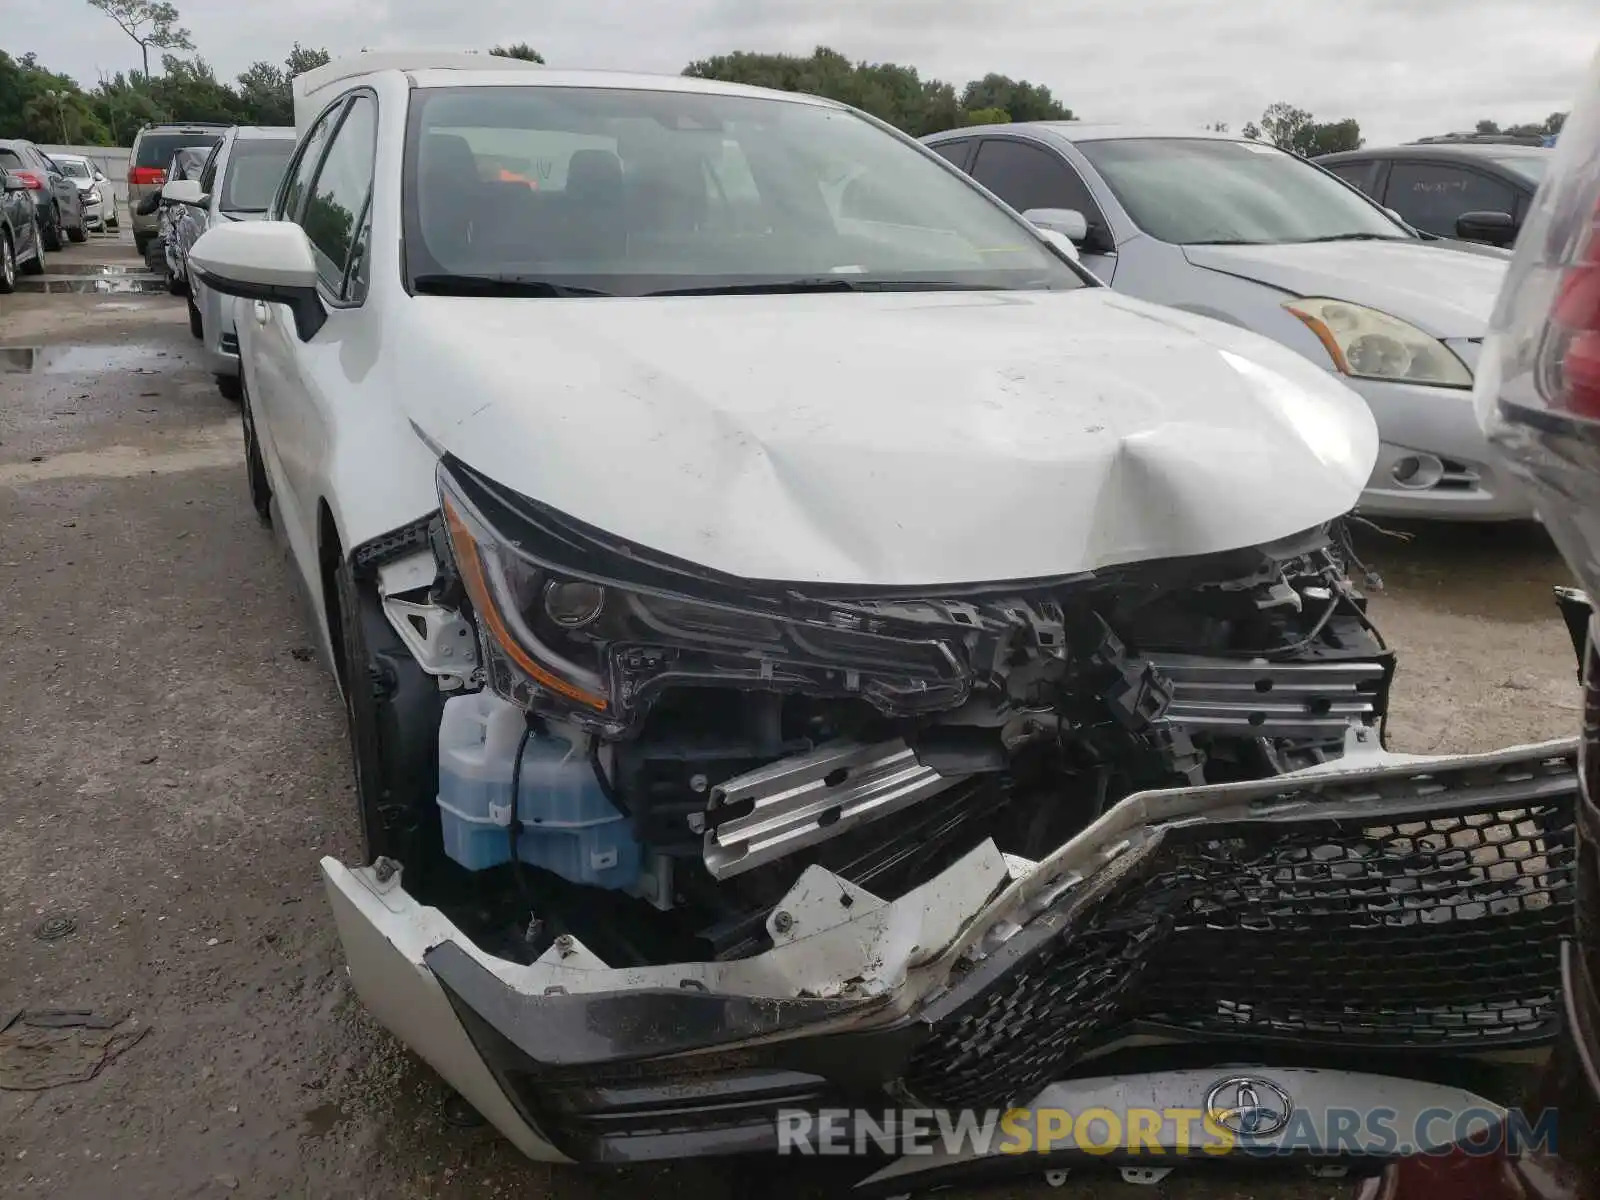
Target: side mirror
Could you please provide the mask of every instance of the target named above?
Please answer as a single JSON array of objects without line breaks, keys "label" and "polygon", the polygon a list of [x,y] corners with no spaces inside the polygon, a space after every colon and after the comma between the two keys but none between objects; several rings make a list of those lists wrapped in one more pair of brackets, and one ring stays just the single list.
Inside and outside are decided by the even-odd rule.
[{"label": "side mirror", "polygon": [[1497,245],[1507,245],[1515,240],[1517,229],[1515,219],[1511,214],[1499,211],[1475,211],[1462,214],[1456,220],[1456,235],[1464,240],[1482,241]]},{"label": "side mirror", "polygon": [[1056,230],[1035,226],[1037,231],[1043,239],[1056,249],[1074,261],[1081,261],[1080,253],[1077,245],[1066,235]]},{"label": "side mirror", "polygon": [[1034,208],[1023,213],[1024,218],[1040,230],[1058,233],[1073,243],[1081,243],[1088,237],[1088,221],[1078,210],[1054,208]]},{"label": "side mirror", "polygon": [[163,185],[161,193],[163,202],[199,206],[203,206],[208,199],[197,180],[174,180]]},{"label": "side mirror", "polygon": [[326,311],[318,294],[316,266],[309,241],[300,225],[284,221],[230,222],[208,229],[190,248],[187,267],[202,283],[220,293],[255,301],[284,304],[292,311],[298,336],[306,342],[318,332],[326,320]]}]

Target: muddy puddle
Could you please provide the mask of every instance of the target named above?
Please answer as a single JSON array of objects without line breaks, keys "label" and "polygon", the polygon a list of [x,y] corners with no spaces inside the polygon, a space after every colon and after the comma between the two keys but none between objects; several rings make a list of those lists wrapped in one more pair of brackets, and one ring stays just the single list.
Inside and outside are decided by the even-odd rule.
[{"label": "muddy puddle", "polygon": [[[55,294],[78,293],[113,294],[148,294],[165,292],[165,281],[155,274],[143,273],[120,274],[125,268],[113,268],[96,268],[94,274],[21,277],[16,282],[16,292]],[[108,269],[120,273],[113,275],[104,274]]]},{"label": "muddy puddle", "polygon": [[164,360],[172,361],[166,352],[154,346],[134,345],[82,345],[78,346],[17,347],[0,347],[0,374],[34,374],[61,375],[106,373],[159,368]]}]

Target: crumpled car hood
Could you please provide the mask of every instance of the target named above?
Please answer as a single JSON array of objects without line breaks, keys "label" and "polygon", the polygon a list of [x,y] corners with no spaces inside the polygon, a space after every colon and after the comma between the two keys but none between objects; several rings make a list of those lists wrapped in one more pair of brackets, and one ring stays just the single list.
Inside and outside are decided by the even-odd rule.
[{"label": "crumpled car hood", "polygon": [[1183,253],[1191,264],[1262,283],[1297,296],[1334,298],[1368,306],[1411,323],[1438,338],[1472,338],[1484,335],[1509,259],[1461,252],[1438,244],[1405,241],[1331,242],[1233,246],[1186,246]]},{"label": "crumpled car hood", "polygon": [[1350,510],[1373,469],[1377,432],[1359,397],[1296,354],[1248,332],[1096,288],[1070,292],[876,293],[675,298],[515,299],[416,297],[402,303],[391,325],[393,383],[416,426],[435,444],[499,483],[613,535],[725,573],[753,579],[874,585],[937,585],[1057,576],[1115,564],[1233,549],[1296,533]]}]

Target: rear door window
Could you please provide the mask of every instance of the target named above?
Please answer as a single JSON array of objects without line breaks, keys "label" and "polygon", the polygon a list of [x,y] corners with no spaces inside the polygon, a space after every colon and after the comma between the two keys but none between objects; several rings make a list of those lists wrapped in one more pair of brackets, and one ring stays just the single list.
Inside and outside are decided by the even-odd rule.
[{"label": "rear door window", "polygon": [[929,146],[928,148],[951,163],[959,169],[966,169],[974,141],[973,139],[956,139]]},{"label": "rear door window", "polygon": [[1466,212],[1493,211],[1515,214],[1517,196],[1510,186],[1487,175],[1448,163],[1395,162],[1390,170],[1385,202],[1412,225],[1426,232],[1449,238],[1456,237],[1456,219]]},{"label": "rear door window", "polygon": [[1356,187],[1369,196],[1377,196],[1377,179],[1380,161],[1375,159],[1368,160],[1346,161],[1323,165],[1333,174]]}]

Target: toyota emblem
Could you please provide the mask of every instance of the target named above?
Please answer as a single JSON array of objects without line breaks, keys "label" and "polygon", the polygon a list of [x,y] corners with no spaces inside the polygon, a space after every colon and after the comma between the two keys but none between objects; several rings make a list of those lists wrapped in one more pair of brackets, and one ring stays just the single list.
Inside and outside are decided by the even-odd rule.
[{"label": "toyota emblem", "polygon": [[1206,1097],[1206,1110],[1213,1121],[1220,1127],[1242,1137],[1269,1137],[1285,1128],[1293,1110],[1293,1104],[1288,1094],[1278,1085],[1261,1077],[1235,1076],[1221,1080],[1211,1088]]}]

